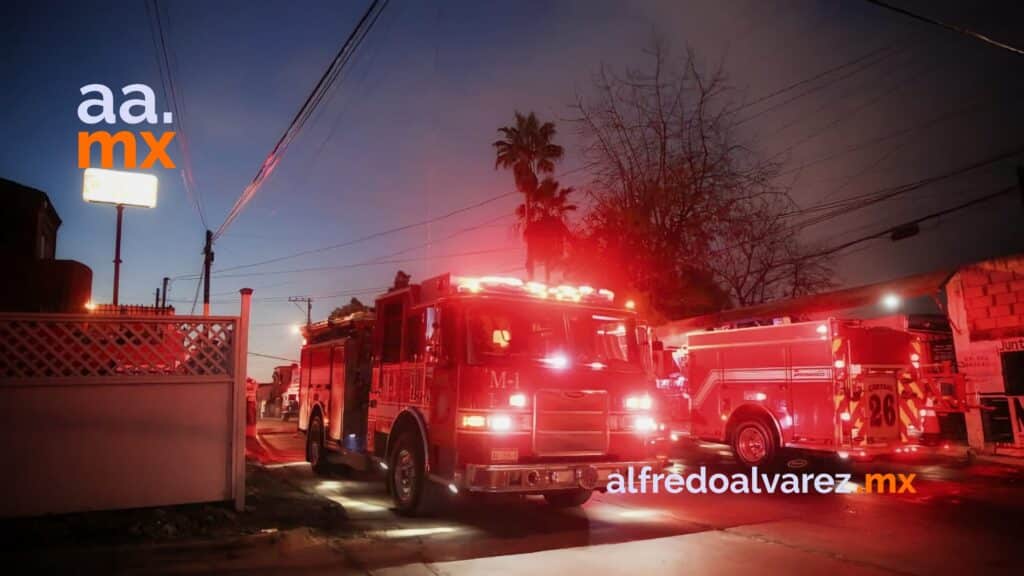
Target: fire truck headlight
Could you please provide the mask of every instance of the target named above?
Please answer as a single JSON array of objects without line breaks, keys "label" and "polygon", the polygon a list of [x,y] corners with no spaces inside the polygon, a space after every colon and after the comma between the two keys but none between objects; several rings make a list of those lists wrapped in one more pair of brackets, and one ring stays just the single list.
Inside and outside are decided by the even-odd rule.
[{"label": "fire truck headlight", "polygon": [[485,417],[482,415],[464,415],[462,418],[462,426],[465,428],[481,428],[485,426],[487,422]]},{"label": "fire truck headlight", "polygon": [[657,428],[657,424],[652,416],[639,416],[634,419],[634,430],[639,433],[647,433],[655,431]]},{"label": "fire truck headlight", "polygon": [[488,426],[492,431],[501,432],[512,430],[512,420],[510,416],[501,414],[493,415],[488,418]]},{"label": "fire truck headlight", "polygon": [[541,359],[541,361],[549,367],[556,369],[564,369],[568,367],[569,363],[568,357],[563,354],[555,354]]},{"label": "fire truck headlight", "polygon": [[629,396],[624,399],[624,405],[627,410],[651,410],[653,403],[651,396],[644,394],[646,395]]},{"label": "fire truck headlight", "polygon": [[522,408],[526,407],[527,403],[527,398],[525,394],[521,393],[515,393],[509,396],[509,406],[518,408]]}]

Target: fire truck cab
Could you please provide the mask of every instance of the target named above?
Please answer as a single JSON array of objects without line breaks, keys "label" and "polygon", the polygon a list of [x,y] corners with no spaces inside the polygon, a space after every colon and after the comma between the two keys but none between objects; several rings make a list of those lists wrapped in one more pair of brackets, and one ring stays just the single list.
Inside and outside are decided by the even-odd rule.
[{"label": "fire truck cab", "polygon": [[837,454],[840,458],[867,458],[885,453],[896,453],[906,440],[905,425],[899,416],[899,393],[901,382],[913,380],[911,334],[888,328],[863,326],[859,321],[828,319],[815,321],[687,333],[673,341],[685,382],[681,396],[685,399],[689,420],[677,425],[673,432],[702,440],[731,445],[738,461],[751,467],[771,464],[784,448]]},{"label": "fire truck cab", "polygon": [[510,278],[461,278],[444,275],[392,290],[376,299],[375,316],[362,315],[333,323],[321,323],[308,330],[302,354],[300,429],[307,433],[307,459],[320,471],[328,458],[359,468],[375,466],[383,471],[397,511],[409,514],[419,512],[430,489],[445,488],[450,491],[541,494],[554,506],[578,506],[607,484],[610,474],[641,466],[662,467],[665,459],[656,454],[659,426],[653,404],[654,388],[648,332],[630,308],[615,304],[611,291],[566,286],[552,287]]}]

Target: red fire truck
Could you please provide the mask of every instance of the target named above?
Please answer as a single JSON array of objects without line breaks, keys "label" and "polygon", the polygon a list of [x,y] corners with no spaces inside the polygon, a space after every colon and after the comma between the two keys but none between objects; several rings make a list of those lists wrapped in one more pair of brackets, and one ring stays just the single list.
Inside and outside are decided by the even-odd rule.
[{"label": "red fire truck", "polygon": [[319,323],[309,328],[301,357],[300,428],[307,433],[307,458],[318,471],[330,460],[357,468],[380,467],[399,513],[418,513],[431,490],[541,494],[554,506],[578,506],[607,484],[609,475],[635,467],[664,465],[664,459],[656,454],[658,426],[652,400],[654,388],[648,331],[626,305],[616,305],[612,292],[589,287],[551,286],[502,277],[461,278],[443,275],[392,290],[376,299],[375,316],[360,313],[341,321]]},{"label": "red fire truck", "polygon": [[915,369],[916,377],[913,381],[902,383],[900,391],[901,407],[900,416],[908,432],[905,439],[916,444],[910,448],[916,452],[919,447],[940,447],[947,451],[958,446],[967,446],[967,437],[965,415],[967,408],[964,377],[956,371],[953,334],[948,318],[943,315],[919,314],[901,314],[866,320],[865,325],[884,326],[908,332],[913,338],[911,359]]},{"label": "red fire truck", "polygon": [[771,464],[783,448],[832,453],[841,457],[866,458],[903,449],[905,425],[899,416],[899,393],[901,382],[913,381],[912,336],[906,332],[888,328],[863,326],[859,321],[830,319],[818,321],[738,328],[664,335],[676,347],[684,383],[680,396],[685,400],[689,421],[674,429],[676,434],[688,434],[694,438],[731,445],[738,461],[750,466]]}]

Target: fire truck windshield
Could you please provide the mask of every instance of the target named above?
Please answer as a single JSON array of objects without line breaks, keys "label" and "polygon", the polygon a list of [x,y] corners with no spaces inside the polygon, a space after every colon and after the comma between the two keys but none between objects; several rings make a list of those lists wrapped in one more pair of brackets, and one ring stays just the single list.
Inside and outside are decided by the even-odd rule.
[{"label": "fire truck windshield", "polygon": [[528,304],[519,306],[492,304],[484,304],[467,309],[470,364],[504,363],[520,358],[540,360],[562,354],[574,362],[616,369],[640,368],[635,322],[630,317],[559,306]]}]

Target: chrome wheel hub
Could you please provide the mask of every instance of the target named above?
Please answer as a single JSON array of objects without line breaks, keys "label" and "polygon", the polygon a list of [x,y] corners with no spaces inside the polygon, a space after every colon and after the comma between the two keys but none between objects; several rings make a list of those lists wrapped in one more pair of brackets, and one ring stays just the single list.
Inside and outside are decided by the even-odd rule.
[{"label": "chrome wheel hub", "polygon": [[408,450],[403,448],[396,454],[394,474],[395,493],[402,502],[407,502],[411,500],[417,479],[417,473],[415,460],[412,455]]},{"label": "chrome wheel hub", "polygon": [[748,427],[741,431],[737,441],[737,451],[739,455],[745,462],[752,463],[760,462],[766,455],[766,440],[762,433],[756,428]]}]

